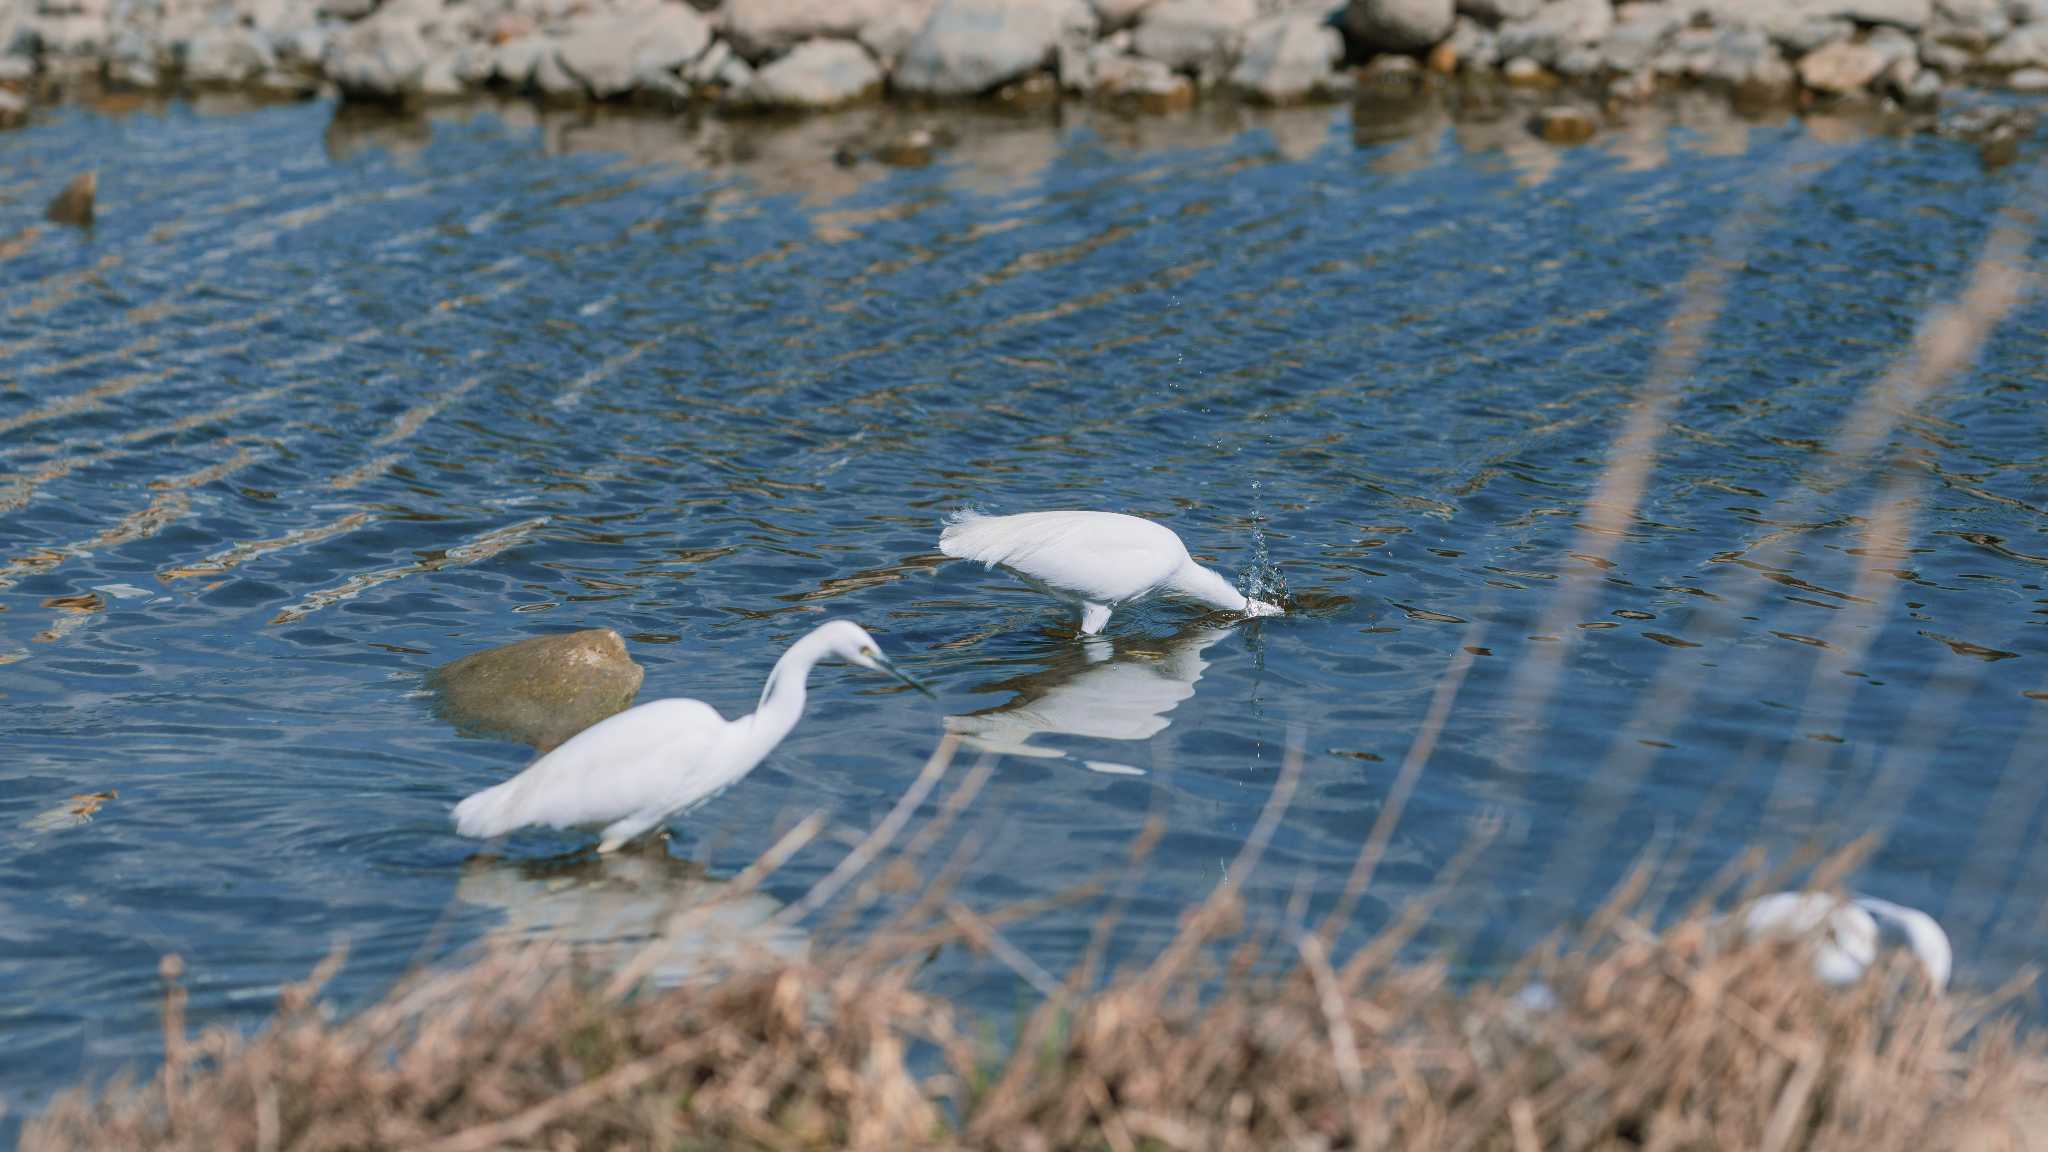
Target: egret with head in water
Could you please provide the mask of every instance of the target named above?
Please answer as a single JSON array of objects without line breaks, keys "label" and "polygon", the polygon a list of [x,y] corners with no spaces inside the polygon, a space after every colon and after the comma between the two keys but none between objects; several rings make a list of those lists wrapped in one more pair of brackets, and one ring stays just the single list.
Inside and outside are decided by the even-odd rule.
[{"label": "egret with head in water", "polygon": [[706,703],[692,699],[664,699],[641,704],[592,725],[549,752],[512,779],[469,796],[454,807],[453,818],[459,835],[491,839],[531,825],[557,828],[602,827],[599,852],[611,852],[673,816],[701,805],[748,774],[784,739],[802,715],[810,669],[823,660],[836,659],[890,675],[929,695],[924,686],[894,667],[867,631],[849,621],[831,620],[794,643],[773,666],[755,712],[728,722]]},{"label": "egret with head in water", "polygon": [[1282,615],[1281,607],[1242,595],[1219,574],[1195,562],[1177,534],[1165,526],[1133,516],[1095,511],[1049,511],[999,516],[963,512],[955,515],[940,534],[940,549],[945,555],[1003,568],[1050,595],[1074,605],[1080,612],[1080,633],[1091,636],[1102,631],[1115,607],[1158,593],[1178,595],[1218,609],[1254,616]]}]

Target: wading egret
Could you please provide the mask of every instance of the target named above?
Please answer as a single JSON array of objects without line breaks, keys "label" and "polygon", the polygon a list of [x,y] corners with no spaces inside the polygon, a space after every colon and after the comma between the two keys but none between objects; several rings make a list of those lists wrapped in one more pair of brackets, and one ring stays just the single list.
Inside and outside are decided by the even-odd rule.
[{"label": "wading egret", "polygon": [[1881,944],[1904,945],[1920,962],[1933,990],[1944,991],[1952,971],[1952,949],[1945,931],[1927,913],[1872,897],[1857,896],[1845,901],[1826,894],[1784,892],[1762,897],[1750,906],[1743,923],[1749,936],[1815,936],[1814,972],[1825,983],[1838,986],[1854,983],[1876,962]]},{"label": "wading egret", "polygon": [[1180,595],[1212,607],[1251,616],[1281,615],[1281,607],[1245,597],[1219,574],[1194,562],[1178,535],[1165,526],[1133,516],[1093,511],[1051,511],[995,516],[964,512],[955,515],[942,531],[939,546],[945,555],[1005,569],[1041,590],[1080,609],[1082,635],[1096,635],[1105,626],[1114,607],[1158,592]]},{"label": "wading egret", "polygon": [[755,712],[728,722],[706,703],[691,699],[666,699],[644,703],[600,721],[549,752],[512,779],[469,796],[454,807],[453,818],[459,835],[489,839],[535,824],[561,829],[601,825],[600,853],[609,853],[669,818],[704,803],[745,776],[788,734],[803,713],[808,673],[820,661],[834,658],[893,676],[930,695],[925,688],[893,666],[867,631],[848,621],[834,620],[819,626],[792,645],[772,668]]}]

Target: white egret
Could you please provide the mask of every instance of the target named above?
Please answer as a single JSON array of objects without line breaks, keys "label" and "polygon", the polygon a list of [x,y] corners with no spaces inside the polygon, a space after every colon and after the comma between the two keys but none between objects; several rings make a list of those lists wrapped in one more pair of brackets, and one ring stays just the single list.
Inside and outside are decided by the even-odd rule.
[{"label": "white egret", "polygon": [[834,658],[891,675],[930,695],[929,691],[888,662],[869,633],[849,621],[831,620],[794,643],[773,666],[755,712],[728,722],[706,703],[691,699],[666,699],[643,703],[592,725],[544,755],[512,779],[469,796],[454,807],[453,818],[459,835],[489,839],[535,824],[561,829],[601,825],[600,853],[610,853],[674,815],[698,807],[745,776],[788,734],[803,713],[808,673],[819,661]]},{"label": "white egret", "polygon": [[1005,569],[1041,590],[1080,609],[1082,635],[1099,634],[1115,607],[1155,593],[1177,594],[1212,607],[1251,616],[1281,615],[1281,607],[1244,596],[1219,574],[1195,562],[1176,533],[1162,525],[1137,517],[1105,512],[1064,510],[993,516],[964,512],[954,515],[942,531],[938,546],[945,555]]},{"label": "white egret", "polygon": [[1886,936],[1907,948],[1920,962],[1931,987],[1938,992],[1945,990],[1952,971],[1953,955],[1949,939],[1936,921],[1926,913],[1872,897],[1856,896],[1844,901],[1828,894],[1783,892],[1765,896],[1751,904],[1743,920],[1746,933],[1752,937],[1815,937],[1814,972],[1825,983],[1838,986],[1854,983],[1875,963]]}]

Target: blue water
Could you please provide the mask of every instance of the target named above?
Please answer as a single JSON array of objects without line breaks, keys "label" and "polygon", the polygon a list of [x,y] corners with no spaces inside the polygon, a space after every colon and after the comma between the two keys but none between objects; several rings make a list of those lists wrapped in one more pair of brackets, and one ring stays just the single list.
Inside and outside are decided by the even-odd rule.
[{"label": "blue water", "polygon": [[[189,107],[61,112],[0,140],[0,239],[40,227],[0,262],[0,1073],[15,1120],[62,1083],[153,1061],[161,955],[183,956],[195,1022],[253,1022],[342,937],[352,950],[335,995],[361,1003],[414,962],[487,932],[509,913],[456,892],[476,846],[449,833],[446,807],[525,764],[520,746],[463,737],[434,717],[422,674],[474,649],[559,630],[613,627],[647,670],[643,698],[684,694],[744,712],[779,648],[827,613],[858,619],[941,697],[938,704],[839,669],[819,672],[805,722],[752,778],[676,828],[667,849],[729,875],[815,808],[855,835],[893,805],[948,725],[1007,750],[961,826],[974,844],[962,897],[990,908],[1114,873],[1150,813],[1166,822],[1117,935],[1117,955],[1142,959],[1225,873],[1300,732],[1303,783],[1248,891],[1266,923],[1329,909],[1446,674],[1470,666],[1360,912],[1354,940],[1435,879],[1480,828],[1497,832],[1428,936],[1483,972],[1656,852],[1679,900],[1752,842],[1780,852],[1885,832],[1857,885],[1940,915],[1957,937],[1960,981],[1989,985],[2036,955],[2048,878],[2040,825],[2048,714],[2048,301],[2023,299],[1964,370],[1915,404],[1868,408],[1930,310],[1961,293],[2003,209],[2027,198],[2028,164],[1986,172],[1966,142],[1684,111],[1557,151],[1508,122],[1353,127],[1349,111],[1210,112],[1165,121],[972,119],[931,168],[837,167],[832,151],[885,113],[757,126],[469,109],[407,124],[352,121],[320,103],[217,115]],[[1285,590],[1290,616],[1240,625],[1166,603],[1118,613],[1105,644],[1080,645],[1062,611],[1009,579],[935,555],[944,514],[1078,506],[1155,516],[1229,576]],[[1586,511],[1632,413],[1665,386],[1639,505],[1602,523]],[[1080,955],[1099,897],[1013,924],[1009,940],[1053,972]],[[1018,996],[1005,970],[949,953],[928,978],[1000,1013]],[[43,201],[81,168],[99,170],[102,219],[90,233],[41,224]],[[846,851],[824,836],[767,887],[795,900]],[[503,845],[508,871],[583,843],[546,834]],[[1889,412],[1862,458],[1836,452],[1854,412]],[[1690,318],[1701,332],[1696,359],[1658,359]],[[110,790],[89,823],[39,815]]]}]

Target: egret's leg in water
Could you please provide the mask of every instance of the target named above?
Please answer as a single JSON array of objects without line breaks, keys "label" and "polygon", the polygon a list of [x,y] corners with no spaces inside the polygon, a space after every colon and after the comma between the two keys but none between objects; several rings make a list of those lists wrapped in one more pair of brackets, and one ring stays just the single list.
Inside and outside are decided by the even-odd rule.
[{"label": "egret's leg in water", "polygon": [[1094,635],[1102,631],[1111,616],[1111,608],[1106,605],[1089,602],[1083,602],[1082,607],[1081,634],[1086,635]]},{"label": "egret's leg in water", "polygon": [[604,828],[598,850],[600,854],[610,854],[662,822],[662,813],[636,813],[613,823]]}]

